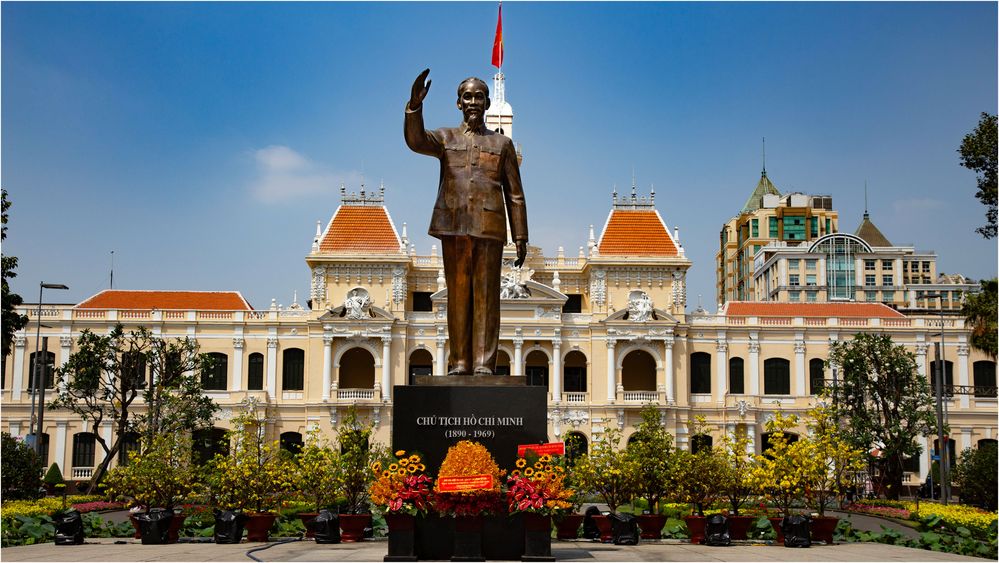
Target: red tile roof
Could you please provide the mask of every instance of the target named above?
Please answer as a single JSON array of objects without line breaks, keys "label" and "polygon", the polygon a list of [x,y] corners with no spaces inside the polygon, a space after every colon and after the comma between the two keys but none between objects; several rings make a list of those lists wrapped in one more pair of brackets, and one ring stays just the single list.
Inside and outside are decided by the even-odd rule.
[{"label": "red tile roof", "polygon": [[362,252],[378,251],[399,252],[401,244],[387,211],[384,206],[342,205],[335,214],[320,241],[320,252],[326,253],[339,252]]},{"label": "red tile roof", "polygon": [[880,303],[789,303],[767,302],[728,302],[725,311],[726,316],[789,317],[827,317],[900,318],[906,317],[892,308]]},{"label": "red tile roof", "polygon": [[238,291],[164,291],[104,290],[77,305],[80,309],[128,309],[149,310],[154,308],[164,310],[253,310]]},{"label": "red tile roof", "polygon": [[653,209],[639,209],[635,210],[613,209],[599,241],[598,252],[602,255],[675,256],[679,255],[677,247],[658,213]]}]

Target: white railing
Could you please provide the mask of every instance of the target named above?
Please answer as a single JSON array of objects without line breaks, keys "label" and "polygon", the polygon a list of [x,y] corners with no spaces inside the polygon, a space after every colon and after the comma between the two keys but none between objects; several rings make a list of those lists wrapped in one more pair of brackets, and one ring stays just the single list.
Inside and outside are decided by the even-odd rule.
[{"label": "white railing", "polygon": [[587,392],[567,392],[563,393],[564,403],[587,403]]},{"label": "white railing", "polygon": [[233,311],[199,311],[197,315],[197,319],[218,320],[231,320],[233,316]]},{"label": "white railing", "polygon": [[626,402],[639,402],[643,403],[656,402],[658,401],[658,393],[655,391],[623,391],[623,400]]},{"label": "white railing", "polygon": [[287,400],[301,400],[304,396],[303,392],[296,392],[282,391],[282,399]]},{"label": "white railing", "polygon": [[337,389],[337,400],[374,400],[374,389]]},{"label": "white railing", "polygon": [[72,477],[74,479],[91,479],[93,472],[93,467],[73,467],[71,471]]}]

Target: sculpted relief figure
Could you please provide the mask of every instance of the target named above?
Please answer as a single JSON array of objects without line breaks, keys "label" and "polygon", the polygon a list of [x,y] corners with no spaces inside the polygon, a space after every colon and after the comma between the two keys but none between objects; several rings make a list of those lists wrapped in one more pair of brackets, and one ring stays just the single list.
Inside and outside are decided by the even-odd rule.
[{"label": "sculpted relief figure", "polygon": [[440,181],[428,234],[441,240],[448,297],[447,313],[452,365],[448,375],[492,375],[495,367],[498,342],[500,313],[500,274],[507,219],[517,252],[516,266],[521,266],[526,258],[528,238],[526,207],[517,157],[512,139],[485,128],[484,116],[491,103],[486,83],[477,78],[467,78],[457,88],[457,106],[464,118],[458,127],[425,130],[421,108],[431,85],[427,68],[415,80],[405,112],[404,134],[407,145],[413,151],[440,159]]}]

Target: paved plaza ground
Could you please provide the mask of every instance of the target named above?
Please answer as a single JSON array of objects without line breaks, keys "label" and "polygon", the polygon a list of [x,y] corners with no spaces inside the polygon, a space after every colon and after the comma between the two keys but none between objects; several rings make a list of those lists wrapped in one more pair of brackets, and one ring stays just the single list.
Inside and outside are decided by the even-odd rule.
[{"label": "paved plaza ground", "polygon": [[[819,545],[806,549],[792,549],[777,545],[737,545],[729,547],[711,547],[673,541],[658,543],[643,543],[637,546],[616,546],[582,540],[569,542],[559,541],[553,543],[553,554],[558,561],[737,561],[760,562],[805,561],[825,562],[894,561],[984,561],[976,558],[882,544],[866,543]],[[32,546],[7,547],[0,550],[0,558],[4,561],[73,561],[86,562],[109,561],[224,561],[249,562],[248,551],[270,545],[262,543],[245,543],[237,545],[218,545],[211,543],[180,543],[169,545],[141,545],[140,540],[132,540],[90,539],[83,546],[56,546],[50,543]],[[297,541],[281,544],[253,553],[260,561],[380,562],[387,551],[387,542],[378,540],[354,544],[318,545],[311,541]]]}]

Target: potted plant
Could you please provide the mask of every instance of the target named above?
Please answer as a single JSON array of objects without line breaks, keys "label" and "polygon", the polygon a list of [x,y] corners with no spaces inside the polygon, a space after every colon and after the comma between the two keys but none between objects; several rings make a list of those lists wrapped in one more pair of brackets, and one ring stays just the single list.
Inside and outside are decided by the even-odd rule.
[{"label": "potted plant", "polygon": [[232,444],[232,451],[227,455],[219,454],[207,464],[206,482],[219,508],[223,510],[243,510],[248,517],[246,528],[248,541],[267,541],[269,531],[277,517],[275,511],[293,488],[295,468],[288,452],[282,450],[278,441],[264,440],[263,426],[264,420],[256,417],[252,410],[233,418],[233,429],[226,433]]},{"label": "potted plant", "polygon": [[[337,510],[338,493],[343,489],[343,478],[339,454],[323,436],[318,427],[314,427],[307,432],[305,444],[296,457],[295,487],[299,494],[312,505],[314,512],[302,512],[297,515],[308,530],[308,523],[316,517],[322,508]],[[307,531],[306,537],[312,537],[312,531]]]},{"label": "potted plant", "polygon": [[722,469],[722,493],[729,503],[730,511],[728,517],[730,535],[732,540],[745,540],[748,536],[748,530],[756,518],[740,513],[740,508],[755,496],[750,475],[751,469],[754,462],[749,452],[749,448],[752,438],[746,434],[739,434],[734,437],[727,435],[723,437],[720,453],[724,457],[726,462]]},{"label": "potted plant", "polygon": [[563,465],[549,454],[538,456],[532,451],[528,451],[525,457],[519,458],[515,461],[516,468],[507,479],[507,499],[508,511],[512,514],[523,513],[525,520],[525,560],[537,561],[554,560],[551,553],[551,529],[553,516],[566,513],[574,508],[575,491],[569,488],[566,483],[567,473]]},{"label": "potted plant", "polygon": [[715,449],[703,448],[695,454],[685,450],[678,450],[674,453],[670,473],[670,481],[677,501],[693,505],[693,514],[684,518],[690,534],[690,543],[702,543],[704,538],[706,519],[704,515],[704,507],[718,498],[722,490],[726,461]]},{"label": "potted plant", "polygon": [[[621,437],[620,431],[615,429],[606,429],[599,440],[594,441],[590,453],[580,456],[575,465],[575,472],[580,489],[598,494],[608,506],[612,513],[616,512],[617,508],[631,497],[636,488],[637,465],[633,456],[629,455],[626,450],[619,448]],[[611,522],[605,515],[593,516],[595,522],[601,533],[601,541],[607,543],[613,540]]]},{"label": "potted plant", "polygon": [[337,430],[337,444],[339,448],[339,459],[341,478],[340,495],[347,500],[341,507],[339,520],[342,532],[341,541],[347,543],[363,540],[364,529],[371,524],[371,515],[368,506],[368,491],[374,476],[370,469],[371,461],[378,457],[378,449],[369,444],[373,426],[360,422],[355,409],[350,407]]},{"label": "potted plant", "polygon": [[443,516],[453,517],[454,533],[453,559],[482,560],[481,539],[483,524],[483,515],[497,513],[503,510],[500,480],[503,474],[487,448],[480,443],[464,440],[450,447],[440,468],[437,481],[434,486],[434,508]]},{"label": "potted plant", "polygon": [[636,515],[641,531],[641,537],[647,539],[660,539],[667,517],[660,512],[659,504],[669,490],[669,476],[673,436],[666,431],[661,421],[660,412],[656,405],[651,403],[641,408],[642,421],[627,448],[628,453],[634,458],[636,472],[636,493],[648,503],[649,513]]},{"label": "potted plant", "polygon": [[808,420],[809,436],[801,440],[803,451],[802,459],[805,464],[805,501],[817,514],[812,516],[811,529],[813,539],[831,544],[833,540],[832,536],[840,518],[825,516],[825,509],[831,502],[840,497],[851,484],[850,475],[865,468],[865,455],[863,451],[850,446],[837,423],[834,412],[831,407],[823,403],[819,403],[808,411]]},{"label": "potted plant", "polygon": [[55,494],[58,490],[56,485],[63,485],[62,489],[65,490],[65,481],[63,478],[62,473],[57,463],[52,463],[45,474],[43,480],[47,493],[51,495]]},{"label": "potted plant", "polygon": [[798,424],[797,415],[785,415],[779,408],[772,419],[766,422],[765,427],[770,436],[770,449],[762,455],[757,455],[750,473],[750,481],[755,491],[776,506],[779,516],[769,519],[777,534],[777,542],[783,542],[782,520],[789,516],[792,505],[803,499],[806,485],[805,473],[810,462],[808,452],[804,441],[791,442],[787,432]]},{"label": "potted plant", "polygon": [[154,436],[150,444],[141,452],[130,452],[127,464],[119,466],[110,471],[105,479],[106,491],[110,499],[120,498],[129,500],[141,510],[132,514],[130,518],[137,531],[137,537],[141,536],[139,524],[140,514],[147,514],[154,509],[162,509],[172,514],[167,541],[176,542],[183,520],[175,506],[192,493],[198,480],[196,469],[191,460],[192,449],[190,437],[183,434],[171,433]]},{"label": "potted plant", "polygon": [[388,528],[388,554],[384,561],[415,561],[415,516],[427,514],[431,507],[431,495],[433,480],[425,474],[426,467],[420,454],[414,452],[407,454],[406,450],[399,450],[385,459],[373,462],[371,468],[374,478],[369,490],[369,495],[372,503],[381,510]]}]

